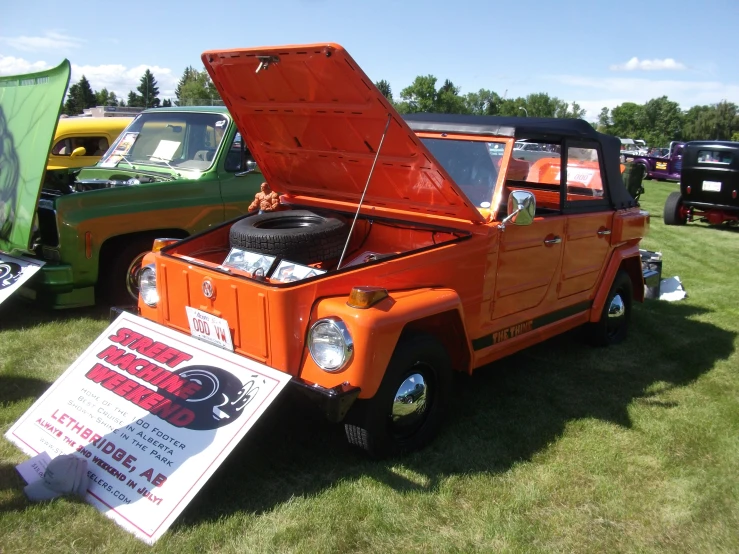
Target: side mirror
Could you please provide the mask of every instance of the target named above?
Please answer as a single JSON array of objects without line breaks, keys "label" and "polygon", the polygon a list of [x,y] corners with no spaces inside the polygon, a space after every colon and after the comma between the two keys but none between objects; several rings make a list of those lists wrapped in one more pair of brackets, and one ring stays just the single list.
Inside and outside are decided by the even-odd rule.
[{"label": "side mirror", "polygon": [[509,195],[507,204],[508,210],[508,216],[503,220],[503,224],[510,222],[516,225],[524,226],[529,225],[533,222],[535,216],[536,206],[536,201],[534,196],[530,191],[514,190]]},{"label": "side mirror", "polygon": [[257,171],[257,165],[255,161],[251,160],[247,160],[246,163],[246,170],[235,174],[236,177],[238,177],[246,175],[251,173]]},{"label": "side mirror", "polygon": [[78,147],[74,149],[70,155],[70,157],[86,156],[86,151],[85,147]]}]

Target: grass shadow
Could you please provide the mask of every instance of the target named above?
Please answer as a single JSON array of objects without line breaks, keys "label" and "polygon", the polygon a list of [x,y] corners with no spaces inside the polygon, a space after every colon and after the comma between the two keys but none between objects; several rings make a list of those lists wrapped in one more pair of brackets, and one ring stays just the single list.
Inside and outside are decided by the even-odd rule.
[{"label": "grass shadow", "polygon": [[84,318],[99,320],[105,320],[109,318],[110,306],[98,306],[60,310],[54,310],[37,305],[12,296],[0,305],[0,331],[7,330],[17,330],[54,322],[61,322]]},{"label": "grass shadow", "polygon": [[0,502],[0,513],[9,512],[21,512],[27,508],[28,502],[22,490],[25,485],[25,483],[16,470],[14,465],[5,463],[0,463],[0,492],[3,492],[3,498]]},{"label": "grass shadow", "polygon": [[46,390],[51,383],[41,379],[12,375],[8,375],[0,374],[0,408],[3,408],[10,404],[30,398],[35,400],[41,396]]},{"label": "grass shadow", "polygon": [[[346,444],[342,426],[329,423],[300,396],[287,391],[274,403],[189,506],[175,526],[213,520],[233,512],[263,513],[294,497],[312,495],[339,482],[369,476],[399,491],[425,489],[433,492],[444,477],[456,474],[507,472],[516,462],[528,460],[561,436],[568,422],[592,417],[630,429],[629,404],[641,401],[668,410],[675,404],[655,400],[652,387],[684,387],[714,367],[715,362],[733,354],[736,333],[701,320],[707,311],[689,304],[649,301],[635,307],[629,339],[625,343],[606,349],[592,348],[584,344],[577,329],[478,370],[473,376],[458,375],[447,422],[438,439],[421,452],[396,460],[372,461]],[[421,486],[402,478],[392,468],[400,464],[427,477],[428,485]]]}]

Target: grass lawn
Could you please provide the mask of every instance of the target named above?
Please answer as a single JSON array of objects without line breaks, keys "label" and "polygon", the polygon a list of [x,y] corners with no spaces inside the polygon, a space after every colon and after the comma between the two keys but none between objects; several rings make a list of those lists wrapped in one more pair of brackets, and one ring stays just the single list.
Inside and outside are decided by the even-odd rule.
[{"label": "grass lawn", "polygon": [[[391,462],[371,462],[345,444],[342,427],[329,424],[312,408],[290,395],[279,398],[160,541],[151,549],[83,502],[63,499],[37,505],[27,502],[14,466],[26,458],[4,438],[0,440],[0,552],[320,552],[534,552],[739,552],[739,338],[739,301],[738,297],[739,231],[713,229],[701,224],[667,228],[662,222],[662,205],[675,184],[646,181],[642,205],[653,214],[646,248],[664,252],[663,276],[679,275],[690,297],[679,303],[650,301],[635,307],[629,341],[607,350],[587,347],[575,331],[480,370],[474,377],[459,376],[449,419],[438,439],[423,452]],[[0,423],[3,433],[107,325],[105,312],[44,313],[11,300],[0,308]]]}]

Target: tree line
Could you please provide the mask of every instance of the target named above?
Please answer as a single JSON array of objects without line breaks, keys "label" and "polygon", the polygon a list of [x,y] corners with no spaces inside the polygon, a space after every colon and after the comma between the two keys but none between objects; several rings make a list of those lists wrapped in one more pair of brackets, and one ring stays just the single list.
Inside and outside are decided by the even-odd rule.
[{"label": "tree line", "polygon": [[129,91],[127,99],[120,98],[112,91],[108,91],[106,87],[99,91],[93,91],[88,79],[83,75],[80,80],[69,88],[62,112],[68,115],[80,115],[84,109],[100,106],[122,106],[149,108],[168,107],[174,105],[195,105],[205,103],[213,104],[220,103],[221,99],[207,72],[203,69],[199,71],[189,65],[185,70],[176,87],[174,100],[169,98],[161,99],[157,81],[152,72],[148,68],[140,79],[139,86],[133,91]]},{"label": "tree line", "polygon": [[[662,95],[643,104],[626,102],[612,109],[602,108],[597,121],[591,123],[597,130],[614,136],[644,139],[649,145],[662,146],[674,140],[739,140],[739,110],[736,104],[726,101],[710,105],[694,106],[687,110],[681,110],[679,104]],[[531,117],[583,118],[586,112],[576,101],[568,102],[543,92],[533,93],[523,97],[507,98],[487,88],[461,95],[461,89],[447,78],[439,87],[434,75],[418,75],[410,85],[402,89],[398,100],[393,97],[390,84],[385,80],[376,81],[376,86],[401,114],[422,112]],[[148,108],[205,103],[211,104],[220,103],[221,99],[207,72],[189,66],[184,71],[175,90],[175,98],[160,100],[157,80],[148,68],[143,75],[135,91],[129,91],[127,99],[118,98],[115,93],[104,88],[94,92],[85,76],[70,87],[63,112],[69,115],[81,114],[84,108],[110,105]]]},{"label": "tree line", "polygon": [[[687,110],[681,110],[679,104],[663,96],[641,104],[626,102],[612,109],[602,108],[597,121],[590,123],[600,132],[624,138],[644,139],[649,145],[658,146],[667,145],[672,140],[730,140],[739,141],[739,110],[734,103],[723,101],[716,104],[695,106]],[[422,112],[527,117],[583,118],[586,112],[575,101],[570,103],[542,92],[530,94],[525,97],[507,98],[487,89],[462,95],[459,88],[448,79],[437,88],[437,79],[433,75],[417,76],[412,84],[401,91],[399,100],[395,100],[389,83],[383,79],[374,84],[401,114]]]}]

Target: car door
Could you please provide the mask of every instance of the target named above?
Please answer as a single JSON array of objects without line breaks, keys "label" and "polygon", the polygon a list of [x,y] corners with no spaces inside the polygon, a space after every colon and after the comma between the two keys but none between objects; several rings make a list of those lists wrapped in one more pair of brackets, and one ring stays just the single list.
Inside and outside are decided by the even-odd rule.
[{"label": "car door", "polygon": [[504,197],[513,190],[526,190],[534,194],[537,203],[536,216],[531,225],[519,226],[510,223],[506,224],[499,234],[499,246],[494,297],[491,318],[493,320],[520,313],[522,319],[527,319],[530,311],[540,306],[545,300],[551,288],[556,286],[562,253],[566,219],[562,212],[560,175],[561,153],[558,145],[541,144],[538,158],[532,161],[523,153],[513,152],[512,159],[530,163],[525,180],[506,180]]},{"label": "car door", "polygon": [[492,319],[496,319],[535,308],[543,302],[555,279],[562,254],[562,245],[566,219],[560,214],[548,214],[543,216],[537,216],[531,225],[524,226],[506,225],[505,230],[499,234],[500,238]]},{"label": "car door", "polygon": [[563,257],[557,298],[564,299],[573,295],[592,291],[596,285],[610,249],[610,240],[613,218],[613,213],[604,183],[605,175],[601,162],[602,156],[599,145],[592,143],[575,142],[569,141],[566,150],[566,164],[565,193],[563,211],[566,218],[566,226]]}]

